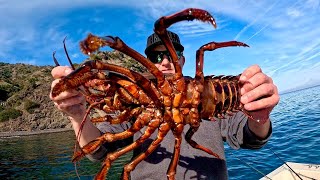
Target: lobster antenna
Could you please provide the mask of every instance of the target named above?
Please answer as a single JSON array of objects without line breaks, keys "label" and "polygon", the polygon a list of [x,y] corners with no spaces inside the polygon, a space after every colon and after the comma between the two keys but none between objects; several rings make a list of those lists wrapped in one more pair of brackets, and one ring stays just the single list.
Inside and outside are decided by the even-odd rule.
[{"label": "lobster antenna", "polygon": [[55,56],[56,51],[54,51],[52,57],[53,55],[54,64],[55,62],[56,66],[60,66],[60,65],[57,60]]},{"label": "lobster antenna", "polygon": [[68,53],[65,42],[67,37],[66,35],[63,41],[64,46],[64,50],[70,65],[71,65],[72,69],[75,70],[75,68],[68,54]]}]

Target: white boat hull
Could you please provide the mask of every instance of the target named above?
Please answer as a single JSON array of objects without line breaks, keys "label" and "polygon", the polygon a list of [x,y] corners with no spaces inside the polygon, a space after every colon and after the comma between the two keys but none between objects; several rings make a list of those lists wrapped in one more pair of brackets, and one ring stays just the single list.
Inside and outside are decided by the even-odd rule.
[{"label": "white boat hull", "polygon": [[266,175],[268,177],[264,177],[259,180],[269,180],[268,178],[272,179],[273,180],[299,180],[299,179],[295,173],[288,167],[289,166],[304,180],[308,180],[313,179],[320,180],[320,164],[310,164],[298,163],[288,162],[287,161],[288,166],[286,165],[284,164],[276,169],[270,173]]}]

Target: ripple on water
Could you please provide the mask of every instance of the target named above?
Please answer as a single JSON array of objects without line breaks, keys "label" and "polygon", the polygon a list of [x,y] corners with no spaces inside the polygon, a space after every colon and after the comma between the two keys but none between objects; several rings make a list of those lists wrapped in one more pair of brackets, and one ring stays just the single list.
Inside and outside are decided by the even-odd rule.
[{"label": "ripple on water", "polygon": [[232,157],[228,152],[231,151],[244,159],[248,163],[262,172],[267,174],[284,163],[271,152],[274,151],[282,160],[286,161],[316,164],[320,164],[320,86],[312,88],[283,95],[282,94],[280,102],[271,114],[271,118],[273,122],[273,133],[271,138],[266,146],[258,151],[242,150],[238,152],[233,151],[227,148],[227,158],[229,177],[231,180],[242,179],[254,180],[262,177],[263,176],[240,161],[236,158]]},{"label": "ripple on water", "polygon": [[[281,96],[281,101],[271,114],[271,118],[273,122],[273,134],[270,140],[266,146],[259,150],[249,150],[241,149],[237,151],[232,150],[226,145],[226,151],[229,179],[232,180],[244,179],[249,180],[255,180],[264,176],[246,165],[244,161],[266,175],[284,163],[274,155],[271,150],[275,151],[278,156],[285,161],[297,162],[315,164],[320,164],[320,87],[313,88],[282,95]],[[71,161],[71,157],[73,153],[74,141],[74,132],[68,132],[45,134],[24,137],[0,138],[1,145],[0,152],[0,179],[40,179],[75,179],[77,178],[73,163]],[[84,158],[77,167],[79,173],[82,179],[91,179],[100,170],[100,163],[93,163]],[[122,171],[123,164],[131,158],[130,154],[115,162],[109,174],[111,179],[118,179]]]}]

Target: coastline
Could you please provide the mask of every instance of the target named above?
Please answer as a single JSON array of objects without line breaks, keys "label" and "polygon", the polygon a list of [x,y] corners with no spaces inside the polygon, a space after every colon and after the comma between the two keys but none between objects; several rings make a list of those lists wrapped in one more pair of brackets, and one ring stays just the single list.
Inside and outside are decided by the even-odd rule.
[{"label": "coastline", "polygon": [[71,128],[62,128],[58,129],[49,129],[33,131],[21,131],[5,132],[0,132],[0,138],[11,137],[27,136],[43,134],[51,133],[55,133],[69,131],[73,131],[73,129]]}]

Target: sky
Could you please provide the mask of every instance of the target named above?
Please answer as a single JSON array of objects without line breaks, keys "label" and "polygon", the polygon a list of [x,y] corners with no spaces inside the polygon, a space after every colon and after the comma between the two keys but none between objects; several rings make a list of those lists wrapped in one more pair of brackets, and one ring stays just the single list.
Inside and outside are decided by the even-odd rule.
[{"label": "sky", "polygon": [[[87,57],[79,50],[79,42],[90,33],[101,36],[111,35],[120,37],[126,44],[144,55],[144,51],[146,44],[146,38],[153,33],[153,26],[155,21],[162,16],[166,16],[187,8],[200,8],[208,11],[216,20],[218,28],[214,29],[210,24],[197,21],[185,21],[174,24],[167,29],[179,34],[181,42],[185,48],[184,54],[187,59],[182,74],[194,77],[195,71],[195,52],[202,45],[212,41],[220,42],[235,40],[248,44],[251,48],[237,47],[230,47],[205,53],[204,71],[205,75],[236,75],[241,73],[248,67],[255,64],[259,65],[264,73],[271,77],[281,93],[298,88],[303,88],[320,84],[320,0],[248,0],[244,1],[234,0],[219,1],[215,0],[187,0],[183,1],[161,0],[103,0],[76,0],[72,1],[58,0],[53,1],[33,0],[28,1],[22,0],[0,0],[0,40],[1,44],[0,53],[0,62],[13,63],[23,63],[35,65],[54,65],[51,52],[56,51],[56,57],[62,65],[68,65],[63,48],[63,39],[67,37],[66,43],[71,59],[76,63],[81,63]],[[112,50],[107,47],[102,50]]]}]

